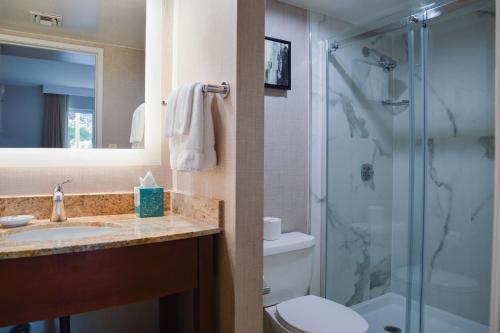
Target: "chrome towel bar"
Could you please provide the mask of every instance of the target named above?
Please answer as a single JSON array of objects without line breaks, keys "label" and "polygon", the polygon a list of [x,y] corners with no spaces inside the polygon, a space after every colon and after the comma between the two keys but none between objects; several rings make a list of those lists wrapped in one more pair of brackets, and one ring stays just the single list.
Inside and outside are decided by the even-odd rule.
[{"label": "chrome towel bar", "polygon": [[[231,89],[230,88],[230,84],[226,82],[221,82],[223,83],[219,85],[211,84],[205,84],[202,89],[203,93],[216,93],[220,94],[223,98],[226,98],[229,94]],[[166,99],[161,102],[163,106],[167,106],[167,101]]]}]

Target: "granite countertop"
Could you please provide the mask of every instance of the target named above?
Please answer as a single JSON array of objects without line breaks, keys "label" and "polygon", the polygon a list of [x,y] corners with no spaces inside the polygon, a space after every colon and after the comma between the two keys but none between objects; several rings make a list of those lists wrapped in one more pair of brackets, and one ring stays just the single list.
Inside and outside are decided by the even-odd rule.
[{"label": "granite countertop", "polygon": [[[170,213],[162,217],[148,218],[138,218],[133,214],[70,218],[67,222],[56,223],[45,220],[36,220],[24,227],[9,229],[0,227],[0,260],[68,253],[89,251],[160,242],[184,239],[216,234],[221,231],[218,226],[200,221],[187,217]],[[23,231],[63,226],[99,226],[113,228],[110,233],[73,240],[55,241],[21,241],[4,239],[9,235]]]}]

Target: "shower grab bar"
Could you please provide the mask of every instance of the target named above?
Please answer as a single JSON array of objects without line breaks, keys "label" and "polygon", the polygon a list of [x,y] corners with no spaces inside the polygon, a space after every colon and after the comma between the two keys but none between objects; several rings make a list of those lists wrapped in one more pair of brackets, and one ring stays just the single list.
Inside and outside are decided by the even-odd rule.
[{"label": "shower grab bar", "polygon": [[[231,90],[230,85],[228,82],[221,82],[223,83],[219,85],[211,84],[204,84],[203,88],[202,89],[203,93],[215,93],[220,94],[223,98],[227,98]],[[162,105],[166,106],[168,102],[166,99],[161,101]]]}]

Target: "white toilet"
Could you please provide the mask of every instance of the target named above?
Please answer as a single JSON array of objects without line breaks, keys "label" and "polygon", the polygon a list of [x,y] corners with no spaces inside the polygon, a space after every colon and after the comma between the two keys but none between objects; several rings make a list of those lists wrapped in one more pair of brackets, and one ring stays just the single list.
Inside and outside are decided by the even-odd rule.
[{"label": "white toilet", "polygon": [[273,241],[264,241],[264,278],[267,285],[270,289],[270,293],[263,296],[263,301],[266,315],[276,333],[368,333],[368,324],[364,318],[350,308],[320,297],[307,294],[311,283],[313,264],[313,253],[315,242],[315,237],[297,232],[283,234],[279,240]]}]

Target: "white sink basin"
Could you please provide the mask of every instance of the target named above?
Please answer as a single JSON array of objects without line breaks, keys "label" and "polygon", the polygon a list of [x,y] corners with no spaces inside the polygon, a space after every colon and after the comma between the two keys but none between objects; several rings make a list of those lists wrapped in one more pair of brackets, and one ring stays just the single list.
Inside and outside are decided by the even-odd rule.
[{"label": "white sink basin", "polygon": [[103,236],[115,232],[116,228],[109,226],[81,225],[73,226],[62,226],[42,228],[16,232],[5,236],[4,240],[17,241],[60,241],[75,240],[92,237]]}]

